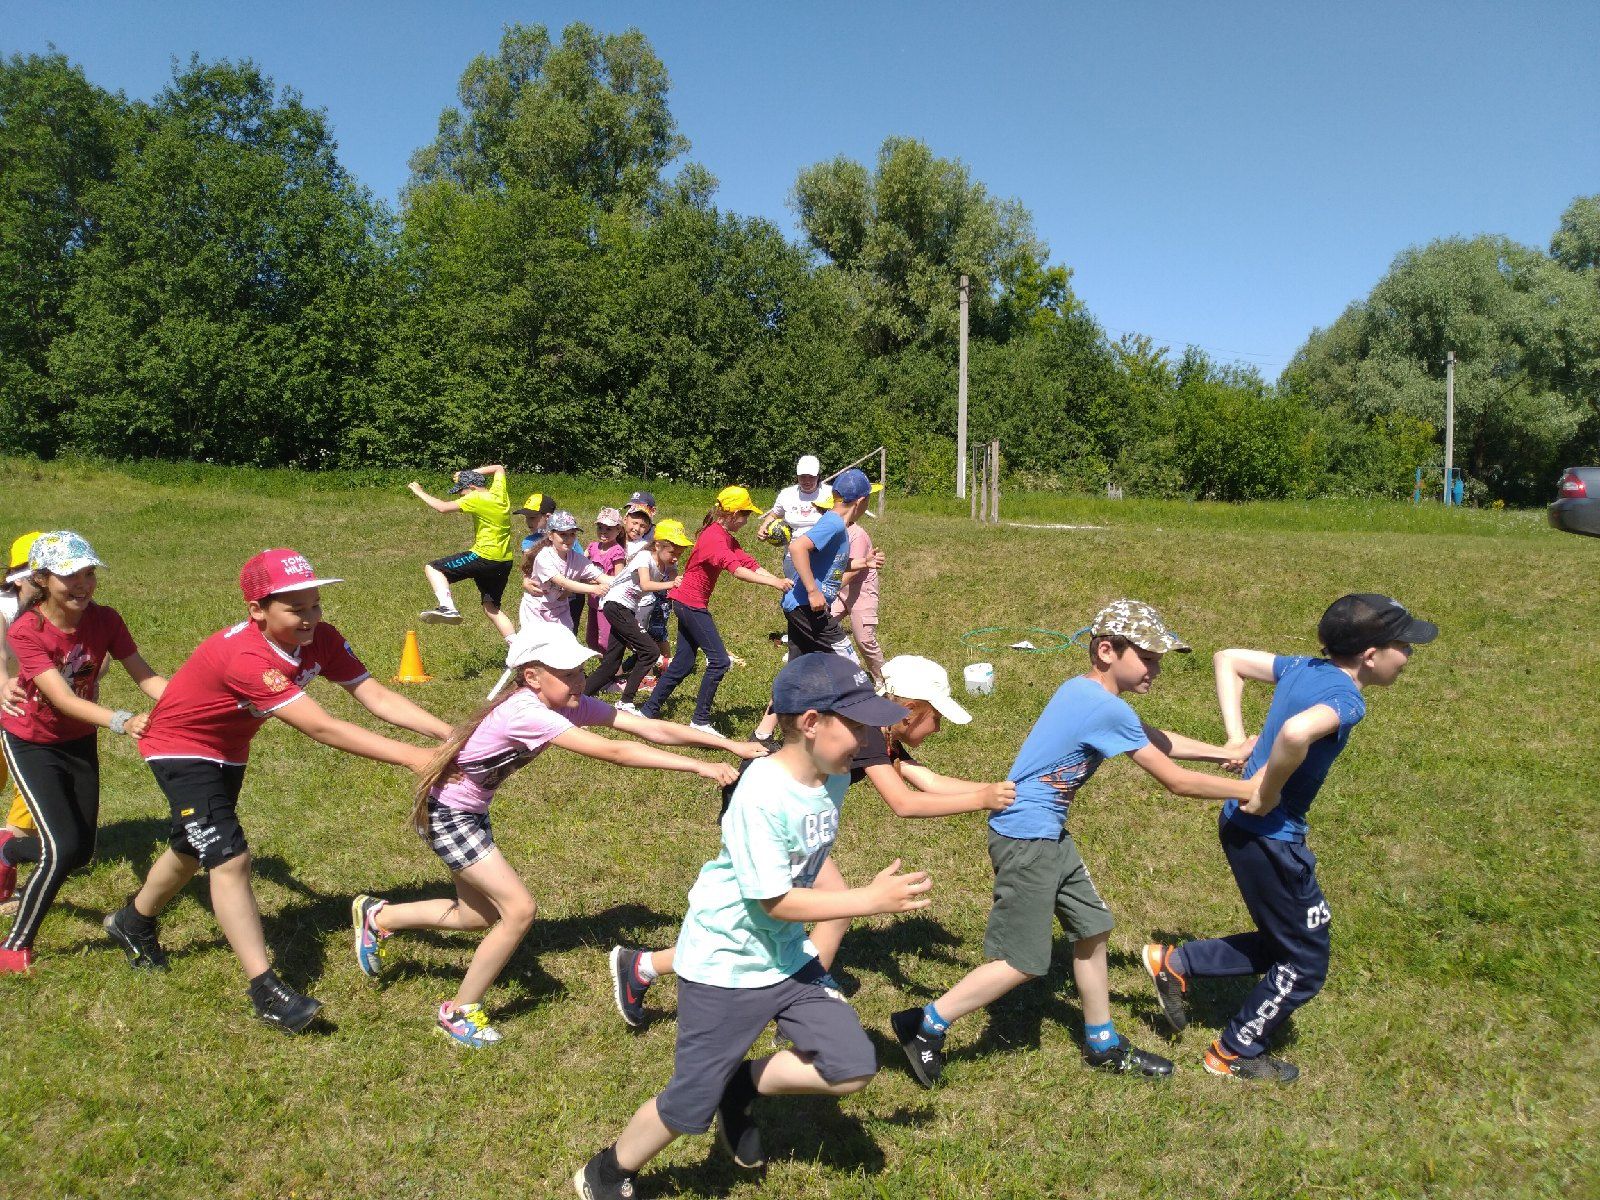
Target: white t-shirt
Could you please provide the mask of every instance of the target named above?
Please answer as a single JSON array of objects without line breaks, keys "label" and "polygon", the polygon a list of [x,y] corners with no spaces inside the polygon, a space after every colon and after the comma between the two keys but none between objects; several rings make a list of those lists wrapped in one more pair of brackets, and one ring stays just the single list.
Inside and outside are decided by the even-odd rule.
[{"label": "white t-shirt", "polygon": [[645,548],[630,556],[617,580],[602,598],[602,604],[615,603],[641,614],[646,613],[653,607],[660,593],[645,591],[639,583],[638,572],[640,568],[648,568],[648,579],[657,583],[677,578],[677,566],[663,571],[656,561],[651,548],[648,544]]},{"label": "white t-shirt", "polygon": [[531,575],[544,589],[544,595],[537,597],[524,592],[519,611],[520,624],[526,625],[530,622],[553,622],[573,628],[570,606],[574,594],[549,582],[557,576],[587,582],[598,581],[606,576],[575,545],[563,558],[553,545],[546,543],[535,556]]},{"label": "white t-shirt", "polygon": [[817,501],[831,499],[833,495],[830,484],[821,483],[815,491],[802,492],[798,484],[787,487],[779,492],[773,507],[790,526],[795,534],[800,534],[811,528],[828,509],[819,507]]}]

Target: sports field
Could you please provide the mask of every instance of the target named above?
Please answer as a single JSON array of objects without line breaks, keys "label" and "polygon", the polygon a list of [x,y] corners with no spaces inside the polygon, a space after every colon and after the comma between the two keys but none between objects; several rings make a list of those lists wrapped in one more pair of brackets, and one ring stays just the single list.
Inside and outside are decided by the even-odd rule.
[{"label": "sports field", "polygon": [[[886,651],[997,664],[994,696],[971,701],[975,722],[930,738],[919,757],[945,773],[998,779],[1055,685],[1082,667],[1080,654],[969,653],[961,633],[990,624],[1076,631],[1104,601],[1126,594],[1153,602],[1198,653],[1173,657],[1139,710],[1148,722],[1221,741],[1209,658],[1225,645],[1313,654],[1316,617],[1342,591],[1388,591],[1443,630],[1392,689],[1368,692],[1369,712],[1312,811],[1312,841],[1334,918],[1334,962],[1326,991],[1295,1018],[1279,1050],[1304,1071],[1298,1085],[1264,1090],[1205,1075],[1198,1056],[1248,984],[1197,984],[1194,1026],[1165,1044],[1137,950],[1145,939],[1235,932],[1245,916],[1215,838],[1215,805],[1168,797],[1126,759],[1107,764],[1074,803],[1071,827],[1119,923],[1111,942],[1113,1012],[1122,1034],[1179,1062],[1167,1082],[1100,1076],[1080,1065],[1080,1018],[1061,943],[1053,974],[954,1026],[943,1088],[923,1092],[884,1031],[891,1010],[931,998],[979,961],[991,881],[981,817],[899,822],[865,785],[851,791],[836,855],[847,880],[862,881],[896,855],[934,875],[934,905],[923,914],[858,922],[835,969],[880,1048],[881,1075],[855,1098],[764,1099],[756,1109],[772,1164],[764,1179],[743,1178],[704,1138],[679,1140],[641,1177],[642,1196],[1591,1196],[1600,1194],[1600,1054],[1595,1001],[1600,970],[1599,617],[1594,591],[1600,543],[1549,531],[1542,512],[1446,512],[1400,505],[1111,503],[1007,496],[1008,517],[1102,529],[980,528],[953,502],[899,501],[870,530],[887,555],[881,635]],[[673,984],[651,989],[658,1020],[639,1033],[623,1027],[610,998],[605,951],[619,940],[660,946],[673,937],[694,872],[717,850],[716,791],[696,778],[609,768],[553,750],[505,786],[494,808],[496,839],[540,902],[539,920],[486,1004],[507,1041],[475,1056],[430,1034],[433,1006],[452,993],[473,944],[471,936],[397,936],[388,986],[371,990],[351,962],[348,902],[361,890],[401,899],[440,895],[449,884],[436,859],[402,826],[410,804],[403,772],[327,750],[274,722],[258,737],[240,811],[256,856],[257,891],[281,974],[325,1002],[326,1020],[296,1039],[250,1020],[240,970],[193,886],[162,921],[171,974],[134,974],[99,929],[163,846],[166,804],[128,741],[102,734],[103,804],[97,863],[67,883],[39,935],[34,975],[0,980],[5,1065],[0,1087],[0,1196],[485,1197],[570,1195],[570,1176],[671,1074]],[[419,563],[467,544],[467,519],[436,516],[389,482],[185,468],[137,473],[0,460],[0,530],[79,528],[106,561],[97,598],[121,611],[151,665],[169,674],[203,636],[242,617],[237,566],[258,549],[287,543],[348,584],[324,592],[327,614],[381,679],[394,674],[404,633],[430,601]],[[776,593],[724,580],[712,604],[737,665],[722,688],[717,719],[727,732],[749,731],[778,662]],[[429,682],[407,693],[451,720],[469,715],[501,669],[496,639],[459,588],[464,625],[421,628]],[[512,476],[515,495],[541,485],[586,522],[633,486]],[[712,490],[659,489],[663,512],[697,528]],[[369,720],[336,686],[312,691],[340,715]],[[137,692],[114,667],[105,698],[134,709]],[[692,685],[663,714],[687,720]],[[1245,708],[1259,720],[1265,688]]]}]

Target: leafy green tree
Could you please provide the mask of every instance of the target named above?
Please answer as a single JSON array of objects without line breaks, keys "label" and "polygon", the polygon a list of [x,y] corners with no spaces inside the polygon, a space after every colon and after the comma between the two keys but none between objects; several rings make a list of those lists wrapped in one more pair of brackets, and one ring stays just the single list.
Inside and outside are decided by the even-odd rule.
[{"label": "leafy green tree", "polygon": [[98,227],[92,196],[112,175],[122,100],[95,86],[61,54],[13,56],[0,62],[0,424],[10,445],[49,455],[58,448],[60,431],[48,358],[51,344],[71,327],[64,309],[85,250],[94,242]]},{"label": "leafy green tree", "polygon": [[1576,198],[1563,213],[1557,232],[1552,237],[1550,253],[1557,262],[1570,270],[1595,272],[1600,269],[1600,194]]},{"label": "leafy green tree", "polygon": [[1033,229],[1031,216],[1018,201],[993,199],[958,160],[940,159],[917,139],[891,137],[882,144],[874,170],[843,156],[802,170],[790,197],[810,245],[843,277],[852,296],[857,334],[870,354],[891,353],[909,346],[951,348],[958,334],[958,276],[968,274],[972,285],[969,318],[974,336],[1000,341],[1071,312],[1074,305],[1067,268],[1047,265],[1048,249]]},{"label": "leafy green tree", "polygon": [[506,27],[496,56],[477,55],[463,74],[459,89],[460,107],[444,110],[435,140],[412,156],[412,188],[445,181],[466,191],[506,189],[515,184],[570,193],[607,210],[643,207],[659,188],[663,168],[688,148],[668,108],[669,76],[642,33],[633,28],[621,34],[600,34],[584,23],[569,24],[556,45],[543,25]]},{"label": "leafy green tree", "polygon": [[70,403],[63,426],[77,447],[132,456],[189,457],[217,462],[314,466],[334,463],[351,409],[363,403],[363,382],[372,365],[373,325],[386,319],[386,296],[391,289],[382,255],[385,216],[339,165],[324,116],[287,89],[280,95],[254,64],[192,61],[152,103],[135,106],[115,166],[115,182],[100,193],[98,235],[84,254],[66,310],[75,327],[51,346],[49,363]]}]

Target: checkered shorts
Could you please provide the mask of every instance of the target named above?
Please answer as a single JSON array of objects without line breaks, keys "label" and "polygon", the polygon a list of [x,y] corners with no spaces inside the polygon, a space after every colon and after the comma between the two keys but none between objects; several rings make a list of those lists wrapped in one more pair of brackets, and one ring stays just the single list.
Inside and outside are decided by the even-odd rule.
[{"label": "checkered shorts", "polygon": [[495,847],[488,813],[457,810],[430,799],[428,807],[428,828],[425,840],[452,873],[461,871],[484,859]]}]

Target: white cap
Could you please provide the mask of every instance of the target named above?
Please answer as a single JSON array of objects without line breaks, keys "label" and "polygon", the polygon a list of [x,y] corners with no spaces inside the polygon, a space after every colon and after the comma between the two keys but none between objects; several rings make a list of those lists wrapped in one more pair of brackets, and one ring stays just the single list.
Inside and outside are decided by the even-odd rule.
[{"label": "white cap", "polygon": [[928,658],[912,655],[900,655],[889,660],[884,666],[882,674],[887,694],[901,700],[922,700],[928,702],[945,718],[957,724],[968,724],[971,720],[970,713],[952,698],[948,675],[942,666]]},{"label": "white cap", "polygon": [[816,476],[820,474],[820,464],[818,458],[814,455],[807,454],[799,458],[795,472],[797,476]]},{"label": "white cap", "polygon": [[566,670],[582,666],[588,659],[598,657],[597,653],[578,641],[572,630],[556,622],[539,621],[527,623],[508,646],[506,665],[509,670],[533,663],[538,663],[556,670]]}]

